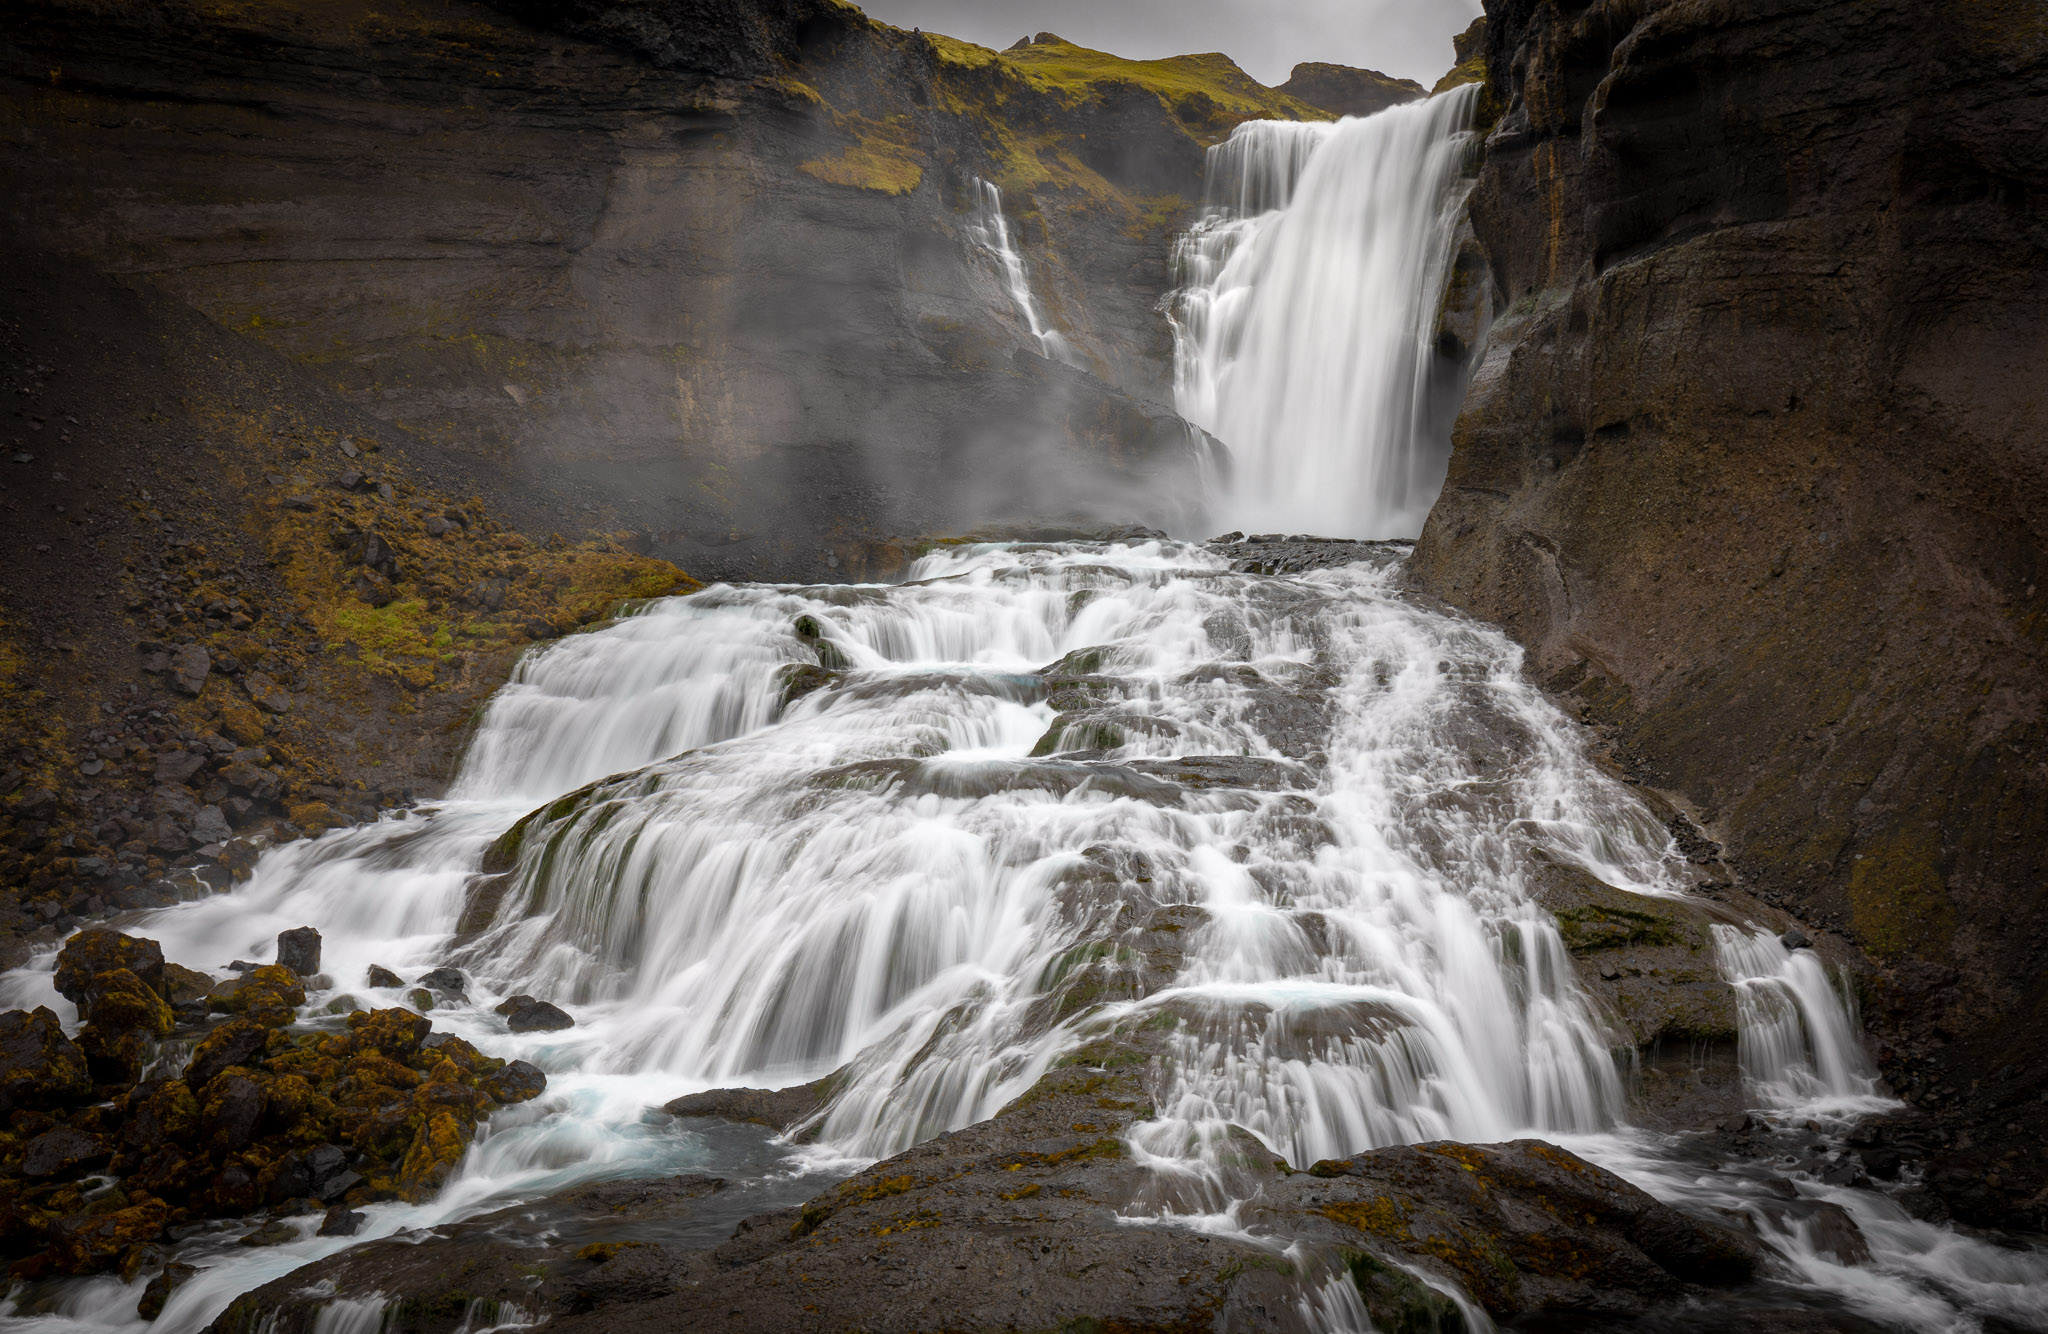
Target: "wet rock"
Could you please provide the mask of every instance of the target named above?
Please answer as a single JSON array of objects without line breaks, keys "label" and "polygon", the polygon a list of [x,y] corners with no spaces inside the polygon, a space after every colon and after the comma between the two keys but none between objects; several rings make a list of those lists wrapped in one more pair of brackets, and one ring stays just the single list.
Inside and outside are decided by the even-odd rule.
[{"label": "wet rock", "polygon": [[189,696],[197,696],[203,688],[212,667],[212,660],[206,648],[202,645],[196,643],[178,646],[169,653],[170,683],[179,693]]},{"label": "wet rock", "polygon": [[1758,1244],[1740,1232],[1673,1210],[1615,1175],[1551,1144],[1524,1139],[1500,1145],[1428,1144],[1390,1148],[1316,1164],[1307,1175],[1332,1184],[1309,1209],[1352,1232],[1388,1261],[1419,1265],[1456,1282],[1499,1320],[1547,1310],[1647,1310],[1670,1298],[1672,1283],[1723,1284],[1746,1280],[1761,1262]]},{"label": "wet rock", "polygon": [[200,1134],[208,1149],[218,1155],[230,1154],[248,1144],[266,1107],[264,1088],[250,1077],[229,1071],[215,1078],[200,1096]]},{"label": "wet rock", "polygon": [[466,996],[467,980],[461,970],[451,967],[442,967],[428,972],[417,979],[417,985],[457,996]]},{"label": "wet rock", "polygon": [[1780,942],[1786,949],[1791,950],[1812,947],[1812,940],[1801,930],[1795,926],[1784,932],[1780,937]]},{"label": "wet rock", "polygon": [[88,993],[97,975],[115,969],[128,969],[147,987],[161,997],[165,990],[163,953],[157,942],[104,928],[90,928],[71,936],[58,956],[52,981],[56,990],[83,1011],[88,1008]]},{"label": "wet rock", "polygon": [[32,1179],[68,1176],[85,1167],[106,1159],[111,1153],[110,1148],[96,1137],[68,1127],[60,1126],[31,1138],[23,1148],[21,1171],[23,1176]]},{"label": "wet rock", "polygon": [[573,1027],[574,1021],[568,1014],[551,1003],[521,995],[512,997],[495,1008],[495,1012],[506,1017],[509,1030],[515,1032],[554,1031]]},{"label": "wet rock", "polygon": [[70,1275],[99,1272],[113,1267],[123,1253],[134,1247],[155,1241],[162,1235],[169,1212],[161,1200],[151,1199],[111,1213],[67,1215],[53,1228],[50,1248],[47,1254],[49,1267],[56,1273]]},{"label": "wet rock", "polygon": [[247,1247],[265,1247],[285,1244],[298,1240],[302,1234],[299,1228],[284,1220],[274,1220],[238,1237],[238,1244]]},{"label": "wet rock", "polygon": [[161,1314],[171,1295],[199,1272],[197,1267],[186,1263],[174,1262],[169,1264],[147,1284],[137,1306],[137,1315],[145,1321],[153,1321]]},{"label": "wet rock", "polygon": [[305,1003],[306,993],[298,975],[289,969],[274,964],[255,968],[243,976],[217,984],[208,995],[209,1008],[217,1012],[244,1015],[257,1023],[274,1028],[286,1026],[295,1019],[297,1007]]},{"label": "wet rock", "polygon": [[240,1017],[231,1019],[212,1030],[194,1050],[182,1078],[195,1091],[205,1088],[222,1072],[232,1067],[250,1065],[268,1050],[272,1043],[272,1030],[249,1019]]},{"label": "wet rock", "polygon": [[307,926],[281,932],[277,938],[277,965],[290,969],[301,977],[311,977],[320,971],[322,937],[315,928]]},{"label": "wet rock", "polygon": [[107,1034],[138,1032],[155,1037],[167,1036],[175,1025],[175,1018],[169,1005],[128,968],[116,968],[98,974],[90,985],[86,1005],[82,1007],[90,1027]]},{"label": "wet rock", "polygon": [[347,1205],[334,1205],[326,1213],[316,1235],[327,1237],[347,1237],[356,1235],[367,1216],[363,1212],[350,1210]]},{"label": "wet rock", "polygon": [[395,988],[404,985],[403,980],[395,973],[380,965],[371,965],[366,972],[366,985],[377,988]]},{"label": "wet rock", "polygon": [[538,1096],[546,1088],[546,1077],[538,1068],[522,1060],[514,1060],[484,1079],[483,1087],[499,1102],[509,1104],[526,1101]]},{"label": "wet rock", "polygon": [[165,963],[163,977],[165,988],[164,998],[176,1008],[204,1001],[217,982],[208,974],[173,963]]},{"label": "wet rock", "polygon": [[415,987],[406,993],[406,1001],[412,1008],[422,1014],[428,1013],[436,1008],[435,994],[423,987]]},{"label": "wet rock", "polygon": [[812,1082],[776,1090],[738,1088],[709,1090],[680,1097],[664,1105],[663,1110],[670,1115],[683,1118],[709,1117],[767,1126],[782,1134],[821,1111],[842,1082],[837,1074]]},{"label": "wet rock", "polygon": [[0,1015],[0,1113],[61,1107],[88,1100],[93,1092],[85,1054],[64,1032],[56,1014],[45,1006],[31,1011],[10,1011]]}]

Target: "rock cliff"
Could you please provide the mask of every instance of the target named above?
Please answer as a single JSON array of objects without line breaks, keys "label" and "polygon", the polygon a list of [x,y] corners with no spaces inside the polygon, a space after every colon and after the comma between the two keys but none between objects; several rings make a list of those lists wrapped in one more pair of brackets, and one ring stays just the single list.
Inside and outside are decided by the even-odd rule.
[{"label": "rock cliff", "polygon": [[[1491,271],[1492,337],[1457,426],[1448,482],[1413,558],[1422,587],[1516,633],[1540,676],[1606,735],[1629,773],[1673,794],[1757,892],[1856,942],[1887,967],[1869,1000],[1890,1075],[1910,1100],[1990,1126],[2037,1119],[2048,1077],[2040,952],[2048,940],[2048,750],[2043,713],[2048,467],[2042,432],[2048,342],[2048,175],[2037,147],[2048,124],[2048,25],[2037,5],[1986,0],[1936,8],[1900,0],[1782,0],[1778,3],[1489,0],[1486,41],[1492,91],[1506,111],[1489,137],[1470,215]],[[1963,1211],[1999,1218],[2032,1190],[1979,1151],[1960,1159],[1949,1196]]]},{"label": "rock cliff", "polygon": [[[40,0],[12,9],[0,61],[0,158],[12,187],[0,218],[9,236],[155,285],[295,360],[357,408],[539,490],[565,485],[591,530],[633,532],[637,547],[713,577],[832,572],[857,557],[859,537],[960,529],[988,517],[1188,518],[1190,497],[1137,481],[1199,445],[1165,406],[1169,339],[1153,308],[1167,284],[1168,238],[1201,197],[1204,147],[1248,117],[1329,114],[1257,84],[1220,55],[1127,62],[1044,35],[1007,53],[892,28],[821,0],[727,6],[661,0],[555,5],[437,0],[214,6]],[[978,176],[997,183],[1037,299],[1074,348],[1073,365],[1043,355],[1004,288],[999,265],[973,240]]]}]

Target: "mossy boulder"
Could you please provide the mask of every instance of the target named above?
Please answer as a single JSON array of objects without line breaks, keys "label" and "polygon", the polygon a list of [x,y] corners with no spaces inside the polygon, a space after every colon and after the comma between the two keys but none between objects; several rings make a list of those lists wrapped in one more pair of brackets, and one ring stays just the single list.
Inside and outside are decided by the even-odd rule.
[{"label": "mossy boulder", "polygon": [[0,1113],[61,1107],[87,1100],[94,1094],[84,1051],[64,1033],[57,1015],[45,1006],[31,1011],[10,1011],[0,1015]]},{"label": "mossy boulder", "polygon": [[94,982],[102,973],[124,969],[138,977],[142,984],[161,997],[166,992],[165,963],[160,945],[156,941],[126,935],[106,928],[91,928],[72,935],[59,953],[52,982],[58,992],[80,1008],[82,1015],[88,1010]]},{"label": "mossy boulder", "polygon": [[278,965],[266,965],[254,969],[244,976],[218,984],[208,995],[209,1008],[219,1012],[242,1015],[266,1027],[279,1028],[289,1025],[296,1017],[297,1008],[305,1003],[306,995],[302,981],[292,970]]}]

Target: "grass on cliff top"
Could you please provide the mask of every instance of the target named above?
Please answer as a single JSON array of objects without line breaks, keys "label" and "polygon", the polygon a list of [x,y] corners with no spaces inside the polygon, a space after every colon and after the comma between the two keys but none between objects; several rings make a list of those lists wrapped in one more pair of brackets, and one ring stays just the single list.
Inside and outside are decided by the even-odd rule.
[{"label": "grass on cliff top", "polygon": [[1013,73],[1032,86],[1074,104],[1095,95],[1108,85],[1131,85],[1156,94],[1182,119],[1237,121],[1253,119],[1328,120],[1331,114],[1257,82],[1222,53],[1190,54],[1155,60],[1134,60],[1076,45],[1054,37],[1000,52],[937,34],[927,34],[942,64],[966,70],[997,69]]}]

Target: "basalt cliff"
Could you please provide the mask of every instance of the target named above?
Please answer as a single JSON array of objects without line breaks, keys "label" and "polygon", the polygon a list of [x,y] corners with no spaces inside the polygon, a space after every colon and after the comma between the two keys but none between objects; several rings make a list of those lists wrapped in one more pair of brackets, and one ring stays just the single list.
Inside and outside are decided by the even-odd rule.
[{"label": "basalt cliff", "polygon": [[2042,656],[2048,645],[2048,460],[2043,424],[2048,398],[2048,179],[2035,146],[2048,128],[2048,22],[2032,4],[1783,3],[1491,0],[1486,55],[1501,116],[1488,135],[1469,213],[1490,274],[1491,335],[1458,423],[1448,481],[1412,561],[1421,587],[1520,637],[1541,680],[1604,734],[1629,774],[1676,797],[1688,844],[1719,843],[1746,887],[1849,939],[1882,965],[1864,1002],[1894,1084],[1923,1110],[1961,1118],[1944,1184],[1958,1207],[1988,1221],[2039,1206],[2009,1125],[2040,1134],[2048,1085],[2048,986],[2038,965],[2048,934],[2048,783]]}]

